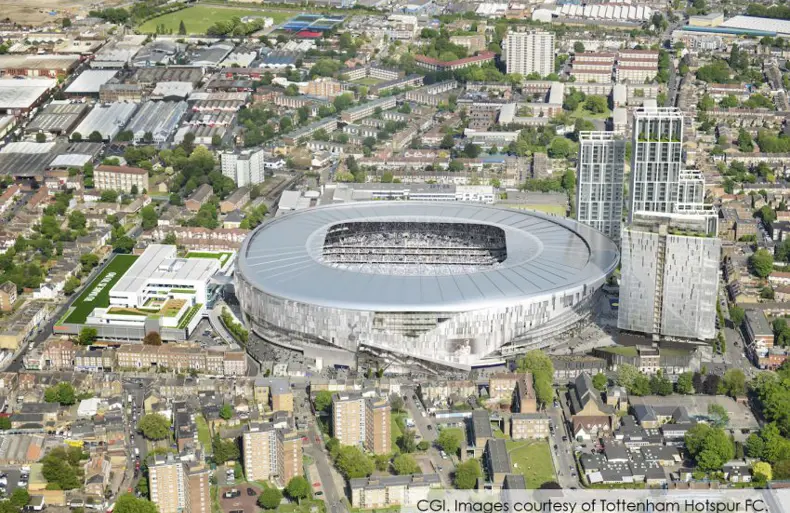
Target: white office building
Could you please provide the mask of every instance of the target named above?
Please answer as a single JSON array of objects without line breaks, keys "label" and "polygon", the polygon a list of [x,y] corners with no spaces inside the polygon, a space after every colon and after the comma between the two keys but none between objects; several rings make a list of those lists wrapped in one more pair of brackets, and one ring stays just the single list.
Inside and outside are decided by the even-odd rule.
[{"label": "white office building", "polygon": [[576,208],[577,220],[600,231],[619,244],[621,227],[623,200],[623,186],[626,145],[625,141],[612,132],[581,132],[579,138],[580,145],[578,162]]},{"label": "white office building", "polygon": [[221,167],[223,175],[229,177],[240,187],[262,183],[265,178],[265,159],[263,150],[244,150],[240,152],[233,152],[221,153],[220,157],[221,163]]},{"label": "white office building", "polygon": [[555,37],[553,33],[541,31],[534,31],[516,32],[512,31],[507,34],[506,45],[506,68],[508,74],[517,73],[525,77],[531,73],[537,72],[542,78],[554,72],[554,61]]}]

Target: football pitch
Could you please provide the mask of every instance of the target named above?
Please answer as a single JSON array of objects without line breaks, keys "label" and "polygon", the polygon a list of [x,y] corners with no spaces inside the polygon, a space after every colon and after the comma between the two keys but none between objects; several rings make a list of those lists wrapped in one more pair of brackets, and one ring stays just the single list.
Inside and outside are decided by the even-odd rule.
[{"label": "football pitch", "polygon": [[139,257],[135,255],[116,255],[106,267],[90,284],[73,303],[69,312],[62,322],[68,324],[83,324],[91,312],[96,308],[105,308],[109,306],[109,293],[112,288]]}]

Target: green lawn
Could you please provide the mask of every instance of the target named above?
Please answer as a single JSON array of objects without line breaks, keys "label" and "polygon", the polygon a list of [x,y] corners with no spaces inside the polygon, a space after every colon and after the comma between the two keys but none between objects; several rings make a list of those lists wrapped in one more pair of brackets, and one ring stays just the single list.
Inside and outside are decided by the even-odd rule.
[{"label": "green lawn", "polygon": [[623,356],[637,356],[637,351],[636,347],[632,346],[606,346],[599,349],[606,352]]},{"label": "green lawn", "polygon": [[203,305],[198,303],[185,312],[178,325],[178,329],[182,329],[186,328],[189,323],[192,319],[197,313]]},{"label": "green lawn", "polygon": [[137,28],[142,33],[155,33],[158,26],[164,25],[166,30],[171,30],[174,35],[178,33],[180,23],[183,19],[187,34],[204,34],[210,26],[219,21],[230,21],[233,17],[258,16],[272,17],[276,26],[297,14],[295,11],[277,11],[239,8],[228,8],[206,5],[197,5],[148,20]]},{"label": "green lawn", "polygon": [[[83,292],[72,305],[71,313],[63,320],[63,323],[75,324],[83,324],[86,320],[88,315],[96,308],[104,308],[110,306],[109,297],[109,293],[112,288],[139,257],[135,255],[116,255],[113,259],[107,266]],[[100,287],[102,288],[97,292],[94,291]]]},{"label": "green lawn", "polygon": [[218,259],[224,265],[228,259],[232,257],[233,254],[230,252],[219,252],[215,253],[211,252],[190,252],[185,256],[188,258],[201,258]]},{"label": "green lawn", "polygon": [[406,413],[396,413],[390,415],[391,419],[391,438],[392,448],[397,447],[397,440],[402,436],[402,431],[398,422],[399,419],[402,419],[405,424]]},{"label": "green lawn", "polygon": [[547,214],[560,216],[565,217],[567,213],[566,209],[564,206],[552,204],[531,204],[524,207],[526,208],[537,211]]},{"label": "green lawn", "polygon": [[366,85],[370,86],[372,85],[376,85],[382,82],[383,81],[372,77],[366,77],[352,82],[354,83],[362,85]]},{"label": "green lawn", "polygon": [[212,448],[211,437],[208,425],[205,419],[202,414],[198,414],[195,418],[198,433],[198,437],[199,441],[202,445],[205,453],[210,455],[212,452]]},{"label": "green lawn", "polygon": [[544,441],[527,441],[523,440],[515,441],[506,441],[507,448],[513,465],[513,472],[522,474],[525,478],[529,489],[536,489],[546,482],[555,481],[556,479],[548,442]]},{"label": "green lawn", "polygon": [[608,107],[605,112],[601,113],[593,113],[584,109],[584,102],[580,102],[582,103],[569,115],[574,119],[578,118],[587,119],[608,119],[611,115],[611,111]]}]

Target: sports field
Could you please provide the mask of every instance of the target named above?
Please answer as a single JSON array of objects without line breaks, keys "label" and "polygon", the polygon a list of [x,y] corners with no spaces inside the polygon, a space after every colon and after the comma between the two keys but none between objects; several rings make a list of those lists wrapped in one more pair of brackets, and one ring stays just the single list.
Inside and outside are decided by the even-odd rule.
[{"label": "sports field", "polygon": [[182,19],[188,34],[205,34],[207,29],[218,21],[229,21],[235,17],[241,18],[248,16],[269,17],[273,19],[275,25],[282,23],[295,15],[295,11],[278,11],[236,8],[229,8],[207,5],[197,5],[148,20],[137,28],[142,33],[155,33],[158,26],[164,25],[165,29],[177,35]]},{"label": "sports field", "polygon": [[83,324],[86,320],[88,315],[96,308],[104,308],[109,306],[109,293],[112,288],[139,257],[135,255],[116,255],[103,271],[99,274],[74,302],[69,313],[61,323],[74,324]]}]

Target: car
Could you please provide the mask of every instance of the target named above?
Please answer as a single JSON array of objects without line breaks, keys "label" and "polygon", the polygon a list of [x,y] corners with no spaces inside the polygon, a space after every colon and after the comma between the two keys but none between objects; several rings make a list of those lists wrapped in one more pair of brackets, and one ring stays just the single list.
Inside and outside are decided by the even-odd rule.
[{"label": "car", "polygon": [[427,427],[428,430],[432,430],[433,429],[432,425],[429,424]]},{"label": "car", "polygon": [[443,467],[442,466],[438,466],[437,468],[439,472],[443,471]]},{"label": "car", "polygon": [[413,394],[412,399],[416,401],[417,400],[417,396],[415,394],[414,396]]},{"label": "car", "polygon": [[313,487],[317,487],[316,488],[321,486],[320,482],[314,482],[313,485]]},{"label": "car", "polygon": [[322,496],[324,494],[323,491],[318,491],[314,494],[317,496]]},{"label": "car", "polygon": [[247,488],[246,492],[248,496],[256,496],[257,494],[255,490],[251,488]]},{"label": "car", "polygon": [[554,449],[556,450],[558,449],[558,445],[556,444],[554,444]]},{"label": "car", "polygon": [[567,436],[565,435],[562,436],[562,441],[563,441],[567,442],[568,440]]},{"label": "car", "polygon": [[315,442],[318,444],[322,443],[321,442],[320,437],[318,436],[315,437]]},{"label": "car", "polygon": [[235,498],[240,496],[241,495],[241,491],[237,489],[233,489],[225,492],[223,495],[226,498]]}]

